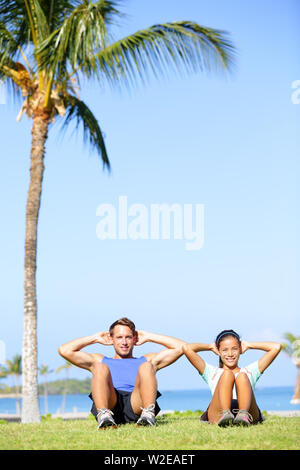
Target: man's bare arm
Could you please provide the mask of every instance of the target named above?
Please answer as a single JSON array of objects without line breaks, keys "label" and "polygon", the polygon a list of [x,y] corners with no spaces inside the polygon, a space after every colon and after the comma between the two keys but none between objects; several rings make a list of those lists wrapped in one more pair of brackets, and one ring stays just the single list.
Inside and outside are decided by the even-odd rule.
[{"label": "man's bare arm", "polygon": [[104,332],[101,332],[94,335],[84,337],[73,340],[60,346],[58,349],[59,354],[67,360],[73,364],[81,368],[86,369],[91,371],[96,360],[102,360],[103,355],[99,354],[90,354],[82,351],[83,348],[96,343],[109,345],[112,344],[111,340],[108,333]]},{"label": "man's bare arm", "polygon": [[140,330],[137,336],[137,346],[149,342],[159,344],[168,348],[156,353],[149,353],[144,355],[148,361],[152,363],[156,371],[157,371],[171,364],[177,360],[183,354],[182,347],[185,343],[185,342],[177,338],[165,335],[157,334],[144,331]]},{"label": "man's bare arm", "polygon": [[137,346],[145,343],[148,342],[159,344],[169,349],[173,349],[182,347],[182,345],[186,343],[185,342],[177,338],[165,335],[158,334],[144,331],[143,330],[139,330],[138,332],[137,330],[137,340],[136,344]]},{"label": "man's bare arm", "polygon": [[183,355],[183,351],[181,346],[180,348],[170,349],[165,349],[161,351],[158,353],[154,353],[150,356],[152,357],[146,357],[148,356],[146,353],[145,357],[153,364],[155,371],[157,371],[172,364],[173,363]]}]

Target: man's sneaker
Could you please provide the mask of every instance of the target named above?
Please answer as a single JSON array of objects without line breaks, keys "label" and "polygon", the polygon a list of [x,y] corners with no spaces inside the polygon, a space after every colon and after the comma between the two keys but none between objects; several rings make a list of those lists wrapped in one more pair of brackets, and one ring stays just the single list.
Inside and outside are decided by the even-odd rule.
[{"label": "man's sneaker", "polygon": [[248,411],[244,410],[240,409],[242,410],[239,410],[233,422],[234,425],[246,426],[250,426],[253,421],[253,419],[251,415]]},{"label": "man's sneaker", "polygon": [[142,411],[141,415],[137,422],[137,426],[154,426],[155,424],[155,406],[153,403],[146,408],[142,408],[141,407]]},{"label": "man's sneaker", "polygon": [[221,417],[218,422],[218,426],[223,427],[228,426],[232,424],[234,419],[234,416],[229,409],[225,410],[222,410],[220,414],[221,414]]},{"label": "man's sneaker", "polygon": [[111,410],[104,408],[102,409],[100,409],[97,414],[98,425],[98,429],[112,426],[112,427],[116,428],[117,426],[113,418],[113,413]]}]

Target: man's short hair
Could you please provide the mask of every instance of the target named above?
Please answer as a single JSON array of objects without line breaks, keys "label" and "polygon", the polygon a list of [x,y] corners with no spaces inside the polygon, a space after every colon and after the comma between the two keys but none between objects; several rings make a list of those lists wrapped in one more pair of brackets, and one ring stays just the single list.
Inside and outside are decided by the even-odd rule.
[{"label": "man's short hair", "polygon": [[109,333],[112,337],[113,335],[113,331],[115,326],[120,325],[129,327],[133,334],[134,336],[136,332],[135,325],[132,321],[125,317],[122,318],[116,321],[110,326],[109,331]]}]

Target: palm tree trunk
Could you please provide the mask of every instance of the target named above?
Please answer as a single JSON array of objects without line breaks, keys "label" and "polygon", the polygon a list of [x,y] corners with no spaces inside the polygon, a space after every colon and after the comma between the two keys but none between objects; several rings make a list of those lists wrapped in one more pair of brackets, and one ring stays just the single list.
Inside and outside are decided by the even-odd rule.
[{"label": "palm tree trunk", "polygon": [[32,136],[30,181],[27,199],[26,214],[26,220],[24,278],[24,325],[23,340],[22,363],[23,367],[22,408],[22,423],[40,422],[40,411],[38,395],[38,375],[37,352],[37,308],[36,285],[37,232],[44,166],[45,142],[46,142],[49,122],[49,113],[42,110],[36,110],[33,117]]},{"label": "palm tree trunk", "polygon": [[16,376],[16,410],[17,416],[21,416],[21,409],[20,398],[19,381],[19,377],[17,373]]},{"label": "palm tree trunk", "polygon": [[45,376],[44,389],[44,401],[45,411],[45,415],[49,414],[48,413],[48,392],[47,379],[47,375]]}]

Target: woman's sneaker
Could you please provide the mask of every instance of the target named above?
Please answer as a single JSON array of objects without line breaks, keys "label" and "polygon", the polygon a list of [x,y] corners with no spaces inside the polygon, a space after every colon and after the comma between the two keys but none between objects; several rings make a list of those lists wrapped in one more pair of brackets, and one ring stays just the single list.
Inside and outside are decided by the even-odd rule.
[{"label": "woman's sneaker", "polygon": [[253,417],[252,416],[248,411],[244,410],[240,409],[242,410],[239,410],[234,420],[233,424],[236,425],[245,426],[249,426],[251,425],[253,421]]},{"label": "woman's sneaker", "polygon": [[104,408],[102,409],[100,409],[97,414],[98,425],[98,429],[112,426],[112,427],[116,428],[117,426],[113,418],[113,413],[111,410]]},{"label": "woman's sneaker", "polygon": [[229,409],[227,410],[222,410],[220,414],[221,414],[221,417],[218,422],[218,426],[223,427],[228,426],[232,424],[234,419],[234,416]]},{"label": "woman's sneaker", "polygon": [[142,411],[141,415],[137,422],[137,426],[154,426],[155,424],[155,405],[153,404],[151,405],[150,405],[146,408],[142,408],[141,407]]}]

